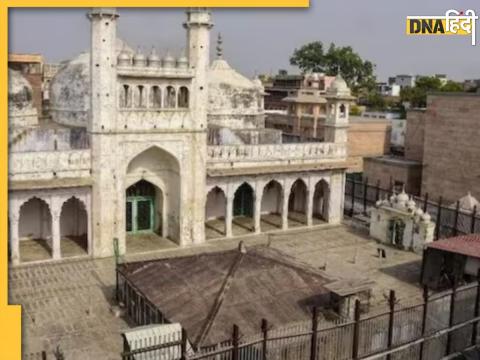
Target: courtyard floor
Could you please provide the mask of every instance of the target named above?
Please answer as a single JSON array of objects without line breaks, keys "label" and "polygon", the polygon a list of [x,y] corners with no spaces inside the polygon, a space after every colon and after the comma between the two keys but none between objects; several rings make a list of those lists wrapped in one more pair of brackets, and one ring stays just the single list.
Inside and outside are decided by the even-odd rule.
[{"label": "courtyard floor", "polygon": [[[51,245],[44,239],[33,239],[31,240],[24,240],[20,241],[20,261],[24,263],[30,262],[41,261],[52,259],[52,254]],[[86,237],[78,236],[69,236],[67,237],[62,237],[60,244],[61,252],[61,256],[64,258],[84,256],[88,255],[86,250],[87,246],[86,241]]]},{"label": "courtyard floor", "polygon": [[[115,266],[113,258],[96,260],[86,259],[73,259],[55,263],[23,265],[9,270],[10,304],[23,304],[23,346],[24,354],[45,350],[49,351],[49,358],[57,345],[67,360],[104,359],[119,360],[122,347],[121,331],[130,327],[126,319],[116,317],[111,309],[114,304]],[[421,288],[417,285],[421,266],[421,256],[392,248],[386,248],[386,258],[382,259],[377,256],[378,244],[367,237],[364,230],[345,225],[337,226],[321,225],[313,229],[298,228],[286,232],[255,235],[242,238],[247,246],[267,244],[286,253],[299,261],[325,270],[332,278],[368,278],[375,281],[372,303],[374,309],[385,306],[389,289],[395,289],[400,305],[421,299]],[[149,253],[127,255],[126,260],[130,261],[186,255],[230,249],[238,246],[241,236],[234,239],[212,240],[205,244],[185,248],[171,247]]]}]

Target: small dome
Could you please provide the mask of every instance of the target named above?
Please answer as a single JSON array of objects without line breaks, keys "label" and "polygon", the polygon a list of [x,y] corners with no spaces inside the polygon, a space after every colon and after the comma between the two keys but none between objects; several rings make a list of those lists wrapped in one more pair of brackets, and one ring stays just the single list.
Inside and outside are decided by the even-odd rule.
[{"label": "small dome", "polygon": [[416,212],[415,210],[415,215],[421,217],[424,213],[422,209],[421,208],[417,208]]},{"label": "small dome", "polygon": [[408,196],[403,189],[402,191],[397,197],[397,201],[403,203],[407,204],[408,200],[409,202],[409,198]]},{"label": "small dome", "polygon": [[397,202],[397,195],[393,194],[392,194],[389,199],[390,203],[392,203],[392,204],[396,202]]},{"label": "small dome", "polygon": [[262,88],[263,90],[263,84],[259,77],[257,76],[252,80],[253,84],[259,88]]},{"label": "small dome", "polygon": [[407,207],[411,209],[414,209],[416,206],[416,204],[412,197],[410,197],[410,198],[407,202]]},{"label": "small dome", "polygon": [[153,67],[157,67],[161,66],[161,59],[159,55],[157,53],[155,48],[152,48],[152,50],[148,57],[147,56],[148,66]]},{"label": "small dome", "polygon": [[428,213],[424,213],[422,217],[422,221],[427,223],[430,222],[431,218],[431,217]]},{"label": "small dome", "polygon": [[327,94],[333,96],[350,96],[351,94],[350,90],[346,82],[340,74],[338,74],[335,78],[335,79],[327,90]]},{"label": "small dome", "polygon": [[133,62],[134,66],[146,66],[147,62],[146,56],[138,49],[134,56],[133,57]]},{"label": "small dome", "polygon": [[184,55],[183,55],[177,59],[177,67],[181,69],[187,69],[188,67],[188,60],[186,56]]},{"label": "small dome", "polygon": [[118,56],[117,61],[118,59],[118,65],[121,66],[130,66],[132,61],[130,53],[129,53],[126,51],[122,50]]},{"label": "small dome", "polygon": [[168,52],[167,54],[163,59],[163,67],[168,68],[174,68],[176,63],[176,62],[173,56],[171,56]]},{"label": "small dome", "polygon": [[467,195],[459,199],[459,205],[460,209],[466,210],[469,211],[473,211],[475,207],[479,207],[480,206],[480,202],[468,192]]}]

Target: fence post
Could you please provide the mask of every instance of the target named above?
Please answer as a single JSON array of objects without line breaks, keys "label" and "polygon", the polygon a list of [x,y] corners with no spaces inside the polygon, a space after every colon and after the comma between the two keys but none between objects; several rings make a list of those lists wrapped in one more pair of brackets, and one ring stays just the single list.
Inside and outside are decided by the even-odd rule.
[{"label": "fence post", "polygon": [[461,202],[457,201],[456,205],[454,221],[454,235],[457,236],[458,234],[458,219],[459,215],[460,203]]},{"label": "fence post", "polygon": [[442,196],[440,196],[438,204],[437,213],[435,235],[435,240],[439,240],[440,230],[441,224],[440,226],[441,215],[442,203],[443,199]]},{"label": "fence post", "polygon": [[[389,349],[392,347],[393,339],[394,319],[396,298],[394,290],[390,290],[389,299],[389,321],[387,345],[387,349]],[[387,356],[387,360],[391,360],[391,356],[389,353]]]},{"label": "fence post", "polygon": [[380,180],[377,180],[376,187],[376,201],[380,200]]},{"label": "fence post", "polygon": [[425,194],[425,195],[423,207],[423,211],[426,212],[427,212],[428,204],[428,200],[429,196],[428,192],[426,193]]},{"label": "fence post", "polygon": [[262,319],[261,328],[263,334],[262,351],[262,358],[263,360],[267,360],[267,351],[268,331],[268,323],[266,319]]},{"label": "fence post", "polygon": [[360,319],[360,300],[356,298],[355,302],[354,317],[353,342],[352,357],[354,360],[358,359],[359,351],[359,341]]},{"label": "fence post", "polygon": [[239,329],[237,325],[235,324],[233,325],[232,344],[233,346],[232,351],[232,355],[231,359],[234,360],[238,360],[239,358],[239,351],[238,347],[239,343]]},{"label": "fence post", "polygon": [[313,308],[312,317],[312,332],[311,345],[310,360],[316,360],[317,358],[317,340],[318,320],[318,309],[316,306]]},{"label": "fence post", "polygon": [[47,356],[46,351],[42,351],[41,354],[41,358],[42,360],[46,360],[47,358]]},{"label": "fence post", "polygon": [[[476,295],[474,309],[474,317],[478,317],[480,313],[480,303],[479,305],[480,299],[480,268],[477,273],[477,280]],[[478,322],[474,322],[472,331],[471,344],[472,346],[476,345],[477,336],[478,330]]]},{"label": "fence post", "polygon": [[353,219],[354,213],[355,196],[355,181],[353,178],[352,183],[352,190],[351,207],[351,216]]},{"label": "fence post", "polygon": [[368,178],[365,179],[364,187],[364,191],[363,206],[364,214],[366,214],[367,210],[367,201],[368,183]]},{"label": "fence post", "polygon": [[475,233],[475,225],[477,210],[477,206],[475,205],[472,212],[471,227],[471,233]]},{"label": "fence post", "polygon": [[[452,289],[450,308],[449,319],[449,328],[451,328],[454,324],[455,307],[456,295],[456,282],[454,279],[454,283]],[[449,331],[447,335],[447,339],[446,354],[444,354],[448,356],[451,352],[452,341],[453,333],[452,331]]]},{"label": "fence post", "polygon": [[186,360],[187,358],[187,333],[185,329],[183,328],[182,327],[181,336],[181,360]]},{"label": "fence post", "polygon": [[[429,297],[428,290],[428,286],[425,285],[423,288],[423,301],[424,301],[423,305],[422,326],[422,331],[421,333],[423,338],[425,336],[426,330],[427,321],[428,309],[428,295]],[[424,341],[420,343],[419,358],[419,360],[423,360],[423,355],[425,343],[425,341]]]}]

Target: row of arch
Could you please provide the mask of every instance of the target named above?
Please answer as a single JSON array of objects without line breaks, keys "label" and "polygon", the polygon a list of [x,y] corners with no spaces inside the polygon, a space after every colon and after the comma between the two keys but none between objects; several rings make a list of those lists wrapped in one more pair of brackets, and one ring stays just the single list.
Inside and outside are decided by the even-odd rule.
[{"label": "row of arch", "polygon": [[9,247],[9,259],[14,263],[46,260],[85,255],[89,254],[89,217],[87,204],[75,196],[71,196],[62,203],[58,214],[53,213],[49,204],[42,197],[32,196],[21,204],[16,215],[10,216],[9,223],[10,238]]},{"label": "row of arch", "polygon": [[230,202],[222,187],[215,186],[208,192],[207,197],[205,213],[207,232],[214,227],[212,224],[225,222],[223,227],[214,229],[221,236],[234,236],[234,227],[242,227],[250,232],[260,232],[278,229],[286,229],[291,226],[307,226],[312,225],[315,219],[321,222],[328,221],[329,185],[325,180],[319,180],[310,191],[304,180],[299,178],[286,190],[277,180],[270,180],[256,195],[254,189],[249,183],[245,182],[238,186],[234,193],[233,198]]},{"label": "row of arch", "polygon": [[121,108],[166,109],[187,109],[189,106],[190,94],[187,86],[175,86],[171,85],[163,86],[155,85],[151,86],[145,85],[141,85],[121,84],[119,91],[119,107]]}]

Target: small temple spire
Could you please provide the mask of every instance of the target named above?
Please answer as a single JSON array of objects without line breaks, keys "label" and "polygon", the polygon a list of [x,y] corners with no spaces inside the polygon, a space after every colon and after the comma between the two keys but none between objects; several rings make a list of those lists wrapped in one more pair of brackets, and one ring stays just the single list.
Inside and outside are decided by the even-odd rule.
[{"label": "small temple spire", "polygon": [[223,49],[222,45],[223,41],[222,38],[221,33],[218,33],[217,40],[217,44],[216,48],[217,54],[217,58],[220,59],[223,57]]}]

